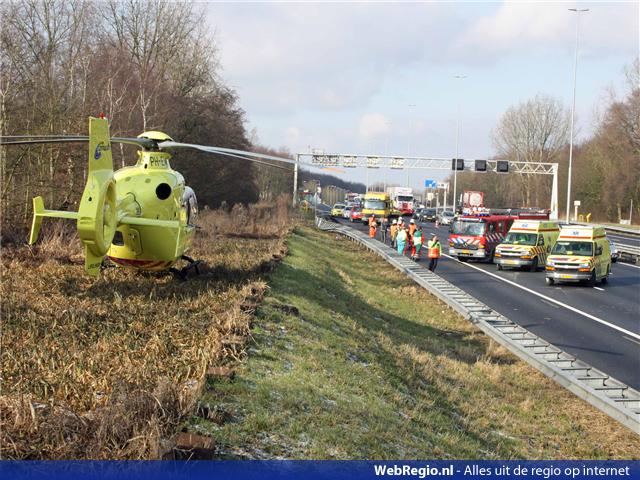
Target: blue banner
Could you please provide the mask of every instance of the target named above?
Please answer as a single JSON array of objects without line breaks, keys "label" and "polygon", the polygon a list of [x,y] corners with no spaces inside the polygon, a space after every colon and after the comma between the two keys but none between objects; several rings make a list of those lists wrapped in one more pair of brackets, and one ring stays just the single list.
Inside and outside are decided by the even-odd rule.
[{"label": "blue banner", "polygon": [[566,479],[570,480],[587,479],[609,480],[614,479],[640,479],[640,462],[633,461],[453,461],[134,461],[0,461],[0,478],[15,480],[66,479],[99,480],[122,480],[148,478],[155,480],[182,479],[194,480],[201,479],[215,479],[285,480],[346,479],[350,480],[371,479],[497,479]]}]

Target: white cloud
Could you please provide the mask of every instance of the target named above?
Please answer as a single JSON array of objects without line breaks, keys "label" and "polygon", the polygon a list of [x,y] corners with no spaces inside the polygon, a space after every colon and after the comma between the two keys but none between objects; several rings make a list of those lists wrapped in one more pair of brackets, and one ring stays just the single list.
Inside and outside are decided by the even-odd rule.
[{"label": "white cloud", "polygon": [[[457,56],[461,56],[481,62],[498,59],[508,54],[519,55],[529,55],[544,54],[551,49],[559,49],[573,50],[575,35],[576,13],[569,12],[567,8],[576,8],[575,2],[534,3],[528,2],[509,2],[501,5],[496,11],[481,17],[452,44],[451,51]],[[583,53],[598,56],[604,56],[610,53],[627,53],[630,57],[637,55],[638,33],[638,3],[583,4],[578,3],[577,8],[590,8],[589,12],[580,13],[580,48]]]},{"label": "white cloud", "polygon": [[244,102],[252,105],[253,110],[287,112],[308,108],[339,110],[362,106],[377,92],[388,75],[393,75],[403,66],[420,62],[426,56],[443,58],[444,52],[434,46],[442,42],[435,39],[443,34],[442,20],[452,8],[446,6],[411,4],[313,4],[279,3],[254,4],[212,4],[208,6],[210,22],[215,26],[224,76],[232,86],[237,88]]},{"label": "white cloud", "polygon": [[359,123],[358,134],[361,140],[366,141],[374,139],[382,135],[386,135],[389,131],[390,125],[389,119],[382,114],[378,113],[368,113],[361,116]]},{"label": "white cloud", "polygon": [[[333,151],[405,152],[409,143],[411,151],[447,156],[453,148],[456,118],[455,101],[461,97],[464,152],[489,152],[488,131],[506,107],[542,91],[566,99],[570,89],[576,16],[566,10],[575,3],[542,2],[456,3],[451,2],[417,3],[210,3],[206,7],[220,57],[223,81],[237,91],[240,105],[247,113],[248,123],[258,128],[264,143],[304,151],[310,146]],[[578,3],[592,10],[581,17],[578,103],[589,103],[602,84],[620,77],[619,68],[638,54],[638,3]],[[451,78],[456,73],[468,74],[471,79],[456,87]],[[383,129],[378,116],[384,114],[393,124]],[[481,128],[472,128],[469,115],[475,115]],[[414,113],[407,112],[407,104],[419,104]]]},{"label": "white cloud", "polygon": [[286,128],[284,137],[285,137],[288,146],[289,145],[295,145],[298,143],[300,136],[300,129],[294,126],[291,126]]}]

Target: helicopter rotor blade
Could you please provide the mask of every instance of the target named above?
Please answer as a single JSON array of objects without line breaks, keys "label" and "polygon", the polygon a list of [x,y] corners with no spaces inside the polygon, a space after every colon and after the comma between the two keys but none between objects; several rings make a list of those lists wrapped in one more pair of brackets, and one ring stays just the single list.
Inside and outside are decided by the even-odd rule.
[{"label": "helicopter rotor blade", "polygon": [[222,155],[236,158],[253,162],[259,164],[281,169],[292,172],[291,167],[266,162],[266,161],[256,159],[244,156],[233,154],[225,152],[218,152],[218,154]]},{"label": "helicopter rotor blade", "polygon": [[167,141],[158,144],[158,146],[161,150],[165,149],[180,148],[187,148],[215,154],[226,154],[229,156],[241,155],[246,161],[251,159],[246,157],[253,157],[259,159],[269,160],[292,164],[296,164],[295,160],[288,158],[280,157],[252,152],[227,148],[183,143]]},{"label": "helicopter rotor blade", "polygon": [[68,143],[84,143],[88,142],[88,137],[76,137],[54,138],[26,139],[15,139],[12,137],[2,137],[0,140],[0,145],[24,145],[45,144]]},{"label": "helicopter rotor blade", "polygon": [[[297,163],[293,159],[246,151],[227,148],[182,143],[170,141],[158,142],[145,138],[112,137],[110,142],[129,144],[135,145],[145,150],[188,149],[193,149],[207,153],[220,155],[250,161],[259,164],[286,170],[290,170],[290,168],[283,165],[275,164],[269,162],[276,162],[294,165]],[[86,143],[90,140],[88,136],[47,135],[21,135],[19,136],[8,136],[0,137],[0,145],[25,145],[48,144],[71,143]]]},{"label": "helicopter rotor blade", "polygon": [[[0,137],[0,145],[22,145],[45,144],[68,143],[86,143],[90,140],[88,136],[43,135],[22,135],[20,136],[6,136]],[[158,149],[158,144],[154,140],[143,138],[113,137],[109,140],[113,143],[118,143],[129,144],[137,146],[147,150]]]}]

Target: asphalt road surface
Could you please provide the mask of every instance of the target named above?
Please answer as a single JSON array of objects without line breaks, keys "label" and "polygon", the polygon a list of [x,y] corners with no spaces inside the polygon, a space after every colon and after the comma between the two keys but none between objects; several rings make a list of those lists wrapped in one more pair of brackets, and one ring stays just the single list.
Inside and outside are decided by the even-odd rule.
[{"label": "asphalt road surface", "polygon": [[[438,235],[443,246],[443,257],[439,262],[436,273],[520,325],[553,344],[636,389],[640,389],[640,266],[618,262],[612,265],[612,271],[608,283],[593,287],[577,284],[564,284],[546,285],[544,271],[533,272],[514,270],[497,270],[495,265],[471,261],[463,263],[445,254],[448,250],[448,226],[442,226],[436,230],[434,223],[421,223],[427,239],[432,232]],[[364,231],[369,230],[364,224],[350,223],[344,218],[339,221]]]}]

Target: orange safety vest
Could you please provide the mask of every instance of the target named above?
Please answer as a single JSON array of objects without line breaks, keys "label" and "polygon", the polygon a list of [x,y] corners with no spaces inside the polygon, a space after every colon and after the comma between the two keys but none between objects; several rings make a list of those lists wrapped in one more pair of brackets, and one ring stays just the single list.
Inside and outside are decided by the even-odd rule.
[{"label": "orange safety vest", "polygon": [[413,235],[417,227],[414,222],[414,224],[410,224],[409,229],[410,236],[411,235]]},{"label": "orange safety vest", "polygon": [[434,258],[436,259],[440,257],[441,251],[441,246],[439,242],[435,242],[429,241],[428,244],[428,258]]}]

